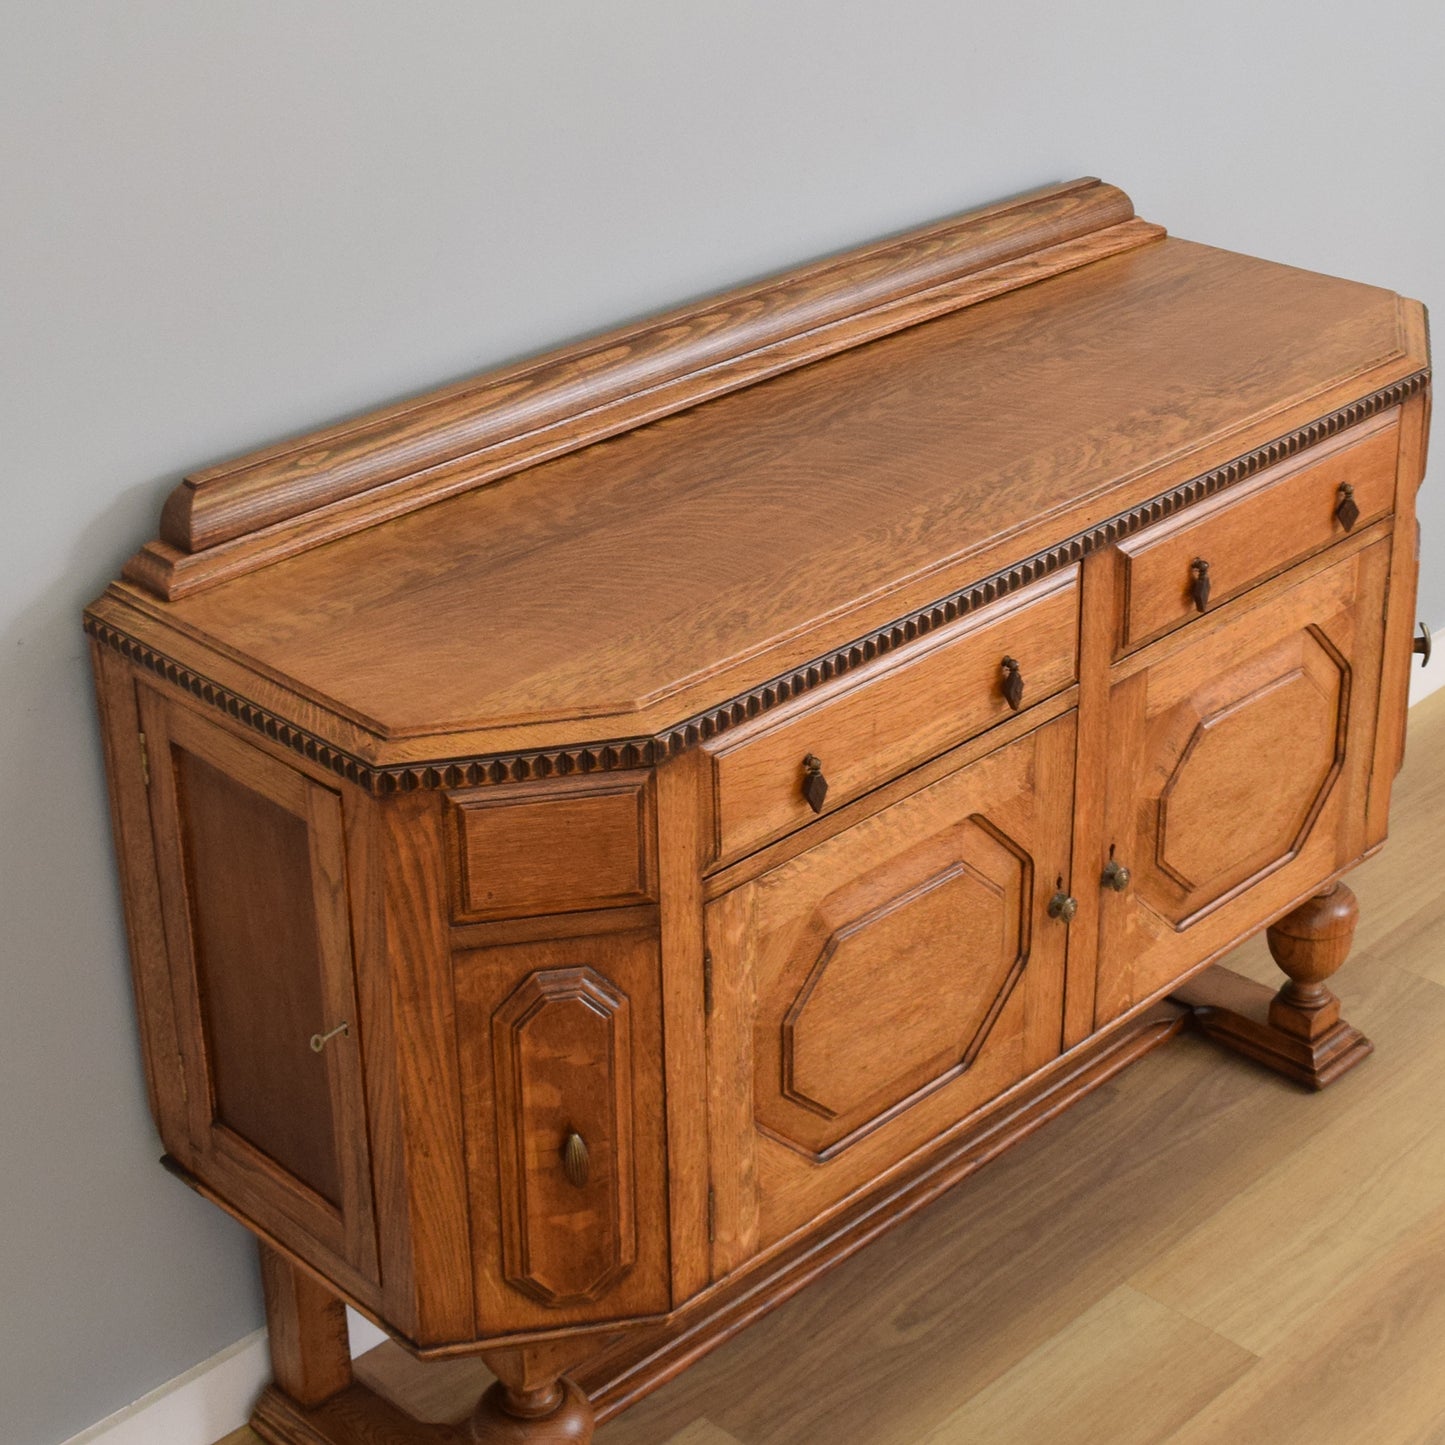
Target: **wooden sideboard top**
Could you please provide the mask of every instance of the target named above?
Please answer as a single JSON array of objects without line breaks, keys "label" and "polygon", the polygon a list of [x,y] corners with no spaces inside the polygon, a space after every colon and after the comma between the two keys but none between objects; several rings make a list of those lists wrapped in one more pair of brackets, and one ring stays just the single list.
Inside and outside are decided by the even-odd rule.
[{"label": "wooden sideboard top", "polygon": [[[132,581],[119,583],[91,611],[92,632],[177,663],[193,680],[253,703],[348,759],[376,767],[658,735],[681,724],[706,735],[708,711],[831,655],[1009,568],[988,596],[1038,574],[1095,544],[1089,532],[1176,488],[1165,509],[1184,504],[1409,393],[1429,365],[1422,308],[1389,292],[1148,232],[1123,249],[832,355],[168,601]],[[1324,427],[1310,424],[1374,395]]]}]

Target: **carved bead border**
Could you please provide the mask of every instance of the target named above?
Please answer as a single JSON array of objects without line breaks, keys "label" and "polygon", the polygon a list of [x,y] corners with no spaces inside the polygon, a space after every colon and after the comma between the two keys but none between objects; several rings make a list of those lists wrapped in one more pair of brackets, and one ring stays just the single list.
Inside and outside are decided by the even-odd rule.
[{"label": "carved bead border", "polygon": [[561,748],[392,767],[373,767],[285,721],[89,615],[84,630],[99,642],[270,739],[376,794],[471,787],[650,767],[775,708],[1135,532],[1201,502],[1416,395],[1429,383],[1431,371],[1425,369],[1245,454],[870,634],[692,717],[659,734]]}]

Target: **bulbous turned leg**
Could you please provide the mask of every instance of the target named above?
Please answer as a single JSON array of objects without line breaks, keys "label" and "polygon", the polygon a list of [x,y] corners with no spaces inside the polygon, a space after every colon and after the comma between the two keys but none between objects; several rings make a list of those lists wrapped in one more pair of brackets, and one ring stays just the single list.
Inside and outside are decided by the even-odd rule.
[{"label": "bulbous turned leg", "polygon": [[1267,929],[1267,943],[1275,962],[1288,979],[1270,1004],[1269,1021],[1273,1027],[1310,1044],[1320,1043],[1340,1025],[1340,1002],[1324,982],[1337,971],[1349,953],[1359,915],[1358,901],[1350,888],[1338,882],[1328,891],[1310,899]]},{"label": "bulbous turned leg", "polygon": [[1341,1019],[1339,1001],[1326,984],[1349,954],[1359,912],[1357,900],[1347,885],[1337,883],[1297,907],[1267,930],[1267,944],[1287,981],[1277,993],[1216,965],[1180,988],[1173,997],[1191,1008],[1196,1024],[1208,1037],[1309,1087],[1320,1090],[1367,1057],[1374,1045],[1358,1030]]},{"label": "bulbous turned leg", "polygon": [[477,1408],[470,1425],[471,1439],[477,1445],[585,1445],[593,1439],[596,1419],[587,1398],[575,1384],[564,1378],[545,1386],[518,1392],[499,1380],[487,1390]]}]

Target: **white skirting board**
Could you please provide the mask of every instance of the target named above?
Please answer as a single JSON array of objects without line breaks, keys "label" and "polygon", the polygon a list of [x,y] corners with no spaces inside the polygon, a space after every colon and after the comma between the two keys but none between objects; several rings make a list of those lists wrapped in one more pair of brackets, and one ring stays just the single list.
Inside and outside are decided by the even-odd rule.
[{"label": "white skirting board", "polygon": [[[1427,668],[1416,667],[1412,670],[1409,700],[1412,707],[1445,685],[1445,658],[1439,663],[1433,663]],[[1442,632],[1442,646],[1445,646],[1445,632]]]},{"label": "white skirting board", "polygon": [[[255,1402],[271,1375],[265,1330],[258,1330],[70,1439],[63,1445],[212,1445],[246,1423]],[[359,1356],[387,1338],[376,1326],[348,1309],[348,1321],[352,1356]]]},{"label": "white skirting board", "polygon": [[[210,1445],[245,1424],[255,1400],[270,1377],[265,1332],[257,1331],[68,1441],[63,1445]],[[387,1338],[376,1326],[348,1310],[352,1354],[357,1357]],[[1445,664],[1412,672],[1410,701],[1413,706],[1445,685]]]}]

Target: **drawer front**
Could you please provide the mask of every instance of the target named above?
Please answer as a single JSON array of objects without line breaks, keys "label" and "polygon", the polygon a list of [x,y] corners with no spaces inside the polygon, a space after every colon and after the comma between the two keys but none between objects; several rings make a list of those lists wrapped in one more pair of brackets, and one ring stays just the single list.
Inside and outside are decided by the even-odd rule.
[{"label": "drawer front", "polygon": [[458,952],[454,959],[468,1174],[479,1327],[487,1334],[662,1312],[670,1306],[663,1084],[660,955],[654,935],[636,932],[508,945]]},{"label": "drawer front", "polygon": [[1290,463],[1119,545],[1124,558],[1124,607],[1118,650],[1126,652],[1194,617],[1308,555],[1342,539],[1392,510],[1398,448],[1398,420],[1391,415]]},{"label": "drawer front", "polygon": [[[771,715],[757,726],[729,734],[712,747],[715,805],[715,857],[728,862],[848,801],[1012,715],[1007,689],[1013,674],[1021,682],[1020,708],[1039,702],[1075,681],[1077,669],[1078,587],[1076,566],[1016,593],[849,678],[825,696],[816,692]],[[827,789],[818,809],[808,800],[810,758]]]},{"label": "drawer front", "polygon": [[824,1213],[1058,1055],[1068,928],[1048,914],[1049,899],[1068,871],[1075,715],[1067,713],[733,889],[707,906],[706,928],[712,960],[713,1010],[709,1024],[710,1122],[716,1207],[715,1273],[725,1273]]},{"label": "drawer front", "polygon": [[453,918],[468,922],[645,903],[656,899],[656,872],[651,779],[603,777],[529,786],[486,788],[451,795],[453,860]]}]

